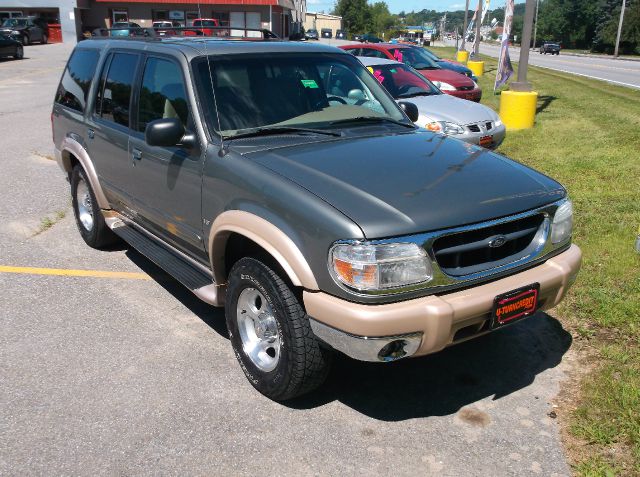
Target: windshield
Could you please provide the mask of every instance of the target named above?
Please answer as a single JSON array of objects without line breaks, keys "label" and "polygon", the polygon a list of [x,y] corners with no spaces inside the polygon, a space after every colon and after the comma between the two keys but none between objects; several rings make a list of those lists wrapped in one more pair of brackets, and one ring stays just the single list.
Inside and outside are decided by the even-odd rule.
[{"label": "windshield", "polygon": [[441,60],[441,58],[431,51],[425,48],[423,48],[422,51],[425,55],[429,57],[432,61],[436,62]]},{"label": "windshield", "polygon": [[368,67],[374,76],[387,90],[395,99],[410,98],[410,97],[434,95],[441,93],[433,84],[411,68],[404,65],[396,64],[386,64],[382,65],[376,65]]},{"label": "windshield", "polygon": [[[395,102],[386,94],[379,84],[354,56],[346,54],[294,54],[260,55],[248,54],[211,57],[208,64],[204,58],[194,59],[194,68],[209,128],[226,137],[231,137],[256,128],[285,126],[290,127],[323,128],[335,127],[334,123],[365,117],[385,118],[410,124]],[[215,111],[216,102],[218,107],[219,123]]]},{"label": "windshield", "polygon": [[440,66],[425,53],[422,48],[395,48],[389,50],[396,60],[416,69],[440,69]]},{"label": "windshield", "polygon": [[14,27],[18,26],[23,27],[21,26],[26,26],[27,22],[27,20],[23,19],[7,19],[2,23],[2,27]]},{"label": "windshield", "polygon": [[115,22],[117,23],[113,23],[112,28],[118,28],[129,27],[129,23],[127,22]]}]

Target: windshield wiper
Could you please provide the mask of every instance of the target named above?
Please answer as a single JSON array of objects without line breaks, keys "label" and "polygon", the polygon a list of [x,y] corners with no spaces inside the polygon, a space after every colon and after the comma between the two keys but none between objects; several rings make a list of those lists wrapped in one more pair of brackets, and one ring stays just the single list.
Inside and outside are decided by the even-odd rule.
[{"label": "windshield wiper", "polygon": [[283,134],[292,133],[307,133],[312,134],[333,136],[338,137],[342,135],[341,133],[319,129],[297,127],[275,126],[267,126],[265,127],[258,127],[246,132],[232,135],[224,136],[222,140],[228,140],[240,138],[257,137],[262,136]]},{"label": "windshield wiper", "polygon": [[428,96],[438,94],[434,92],[430,92],[422,91],[423,92],[406,93],[397,95],[396,98],[408,98],[420,96]]},{"label": "windshield wiper", "polygon": [[387,122],[405,127],[414,129],[415,125],[412,123],[407,123],[390,118],[386,117],[372,116],[361,116],[359,117],[349,118],[331,121],[328,125],[336,125],[348,123],[355,123],[362,122],[360,123],[383,122]]}]

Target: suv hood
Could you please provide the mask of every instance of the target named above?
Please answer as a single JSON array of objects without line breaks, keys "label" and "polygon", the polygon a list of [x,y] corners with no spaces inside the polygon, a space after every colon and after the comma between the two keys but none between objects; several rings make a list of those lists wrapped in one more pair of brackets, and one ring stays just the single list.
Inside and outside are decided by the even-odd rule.
[{"label": "suv hood", "polygon": [[559,199],[566,194],[561,185],[544,175],[488,150],[445,136],[426,132],[355,138],[248,152],[244,156],[289,179],[313,193],[352,219],[361,228],[368,239],[405,235],[459,226],[501,217],[535,208]]}]

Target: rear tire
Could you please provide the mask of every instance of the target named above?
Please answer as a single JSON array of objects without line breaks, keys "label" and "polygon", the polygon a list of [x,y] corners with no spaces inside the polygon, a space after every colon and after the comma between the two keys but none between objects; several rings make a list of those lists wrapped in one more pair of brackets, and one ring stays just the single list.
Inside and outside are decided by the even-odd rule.
[{"label": "rear tire", "polygon": [[24,55],[24,50],[22,45],[18,45],[17,44],[15,53],[14,55],[14,59],[19,60],[23,59]]},{"label": "rear tire", "polygon": [[22,43],[24,46],[28,46],[30,44],[30,40],[29,36],[25,34],[22,38]]},{"label": "rear tire", "polygon": [[279,275],[262,262],[252,258],[242,258],[233,267],[229,275],[225,313],[231,344],[238,360],[248,380],[259,392],[273,400],[280,401],[291,399],[313,390],[322,384],[328,374],[332,357],[332,351],[322,346],[311,330],[309,319],[295,294]]},{"label": "rear tire", "polygon": [[42,37],[41,44],[47,44],[48,42],[48,38],[47,34],[43,34]]},{"label": "rear tire", "polygon": [[71,176],[71,184],[72,204],[77,225],[79,232],[86,244],[93,248],[100,249],[112,244],[118,242],[118,238],[108,227],[105,222],[104,217],[98,204],[95,195],[87,178],[86,173],[80,165],[76,165],[73,170]]}]

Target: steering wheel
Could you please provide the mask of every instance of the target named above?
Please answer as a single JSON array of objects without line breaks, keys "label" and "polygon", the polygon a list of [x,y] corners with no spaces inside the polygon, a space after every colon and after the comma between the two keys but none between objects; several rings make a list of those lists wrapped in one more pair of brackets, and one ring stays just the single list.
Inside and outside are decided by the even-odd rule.
[{"label": "steering wheel", "polygon": [[343,98],[336,96],[327,96],[327,102],[336,101],[342,104],[347,105],[347,103]]}]

